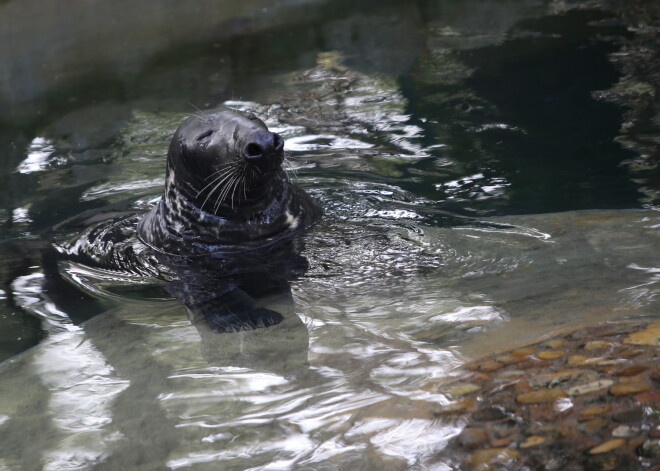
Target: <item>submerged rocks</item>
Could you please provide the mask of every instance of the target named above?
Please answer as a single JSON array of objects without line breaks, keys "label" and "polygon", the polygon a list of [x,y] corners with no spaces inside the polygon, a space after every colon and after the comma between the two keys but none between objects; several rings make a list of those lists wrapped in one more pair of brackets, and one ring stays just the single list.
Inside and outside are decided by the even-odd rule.
[{"label": "submerged rocks", "polygon": [[452,420],[465,428],[439,455],[439,460],[458,469],[513,469],[622,470],[653,469],[660,464],[660,347],[660,322],[610,324],[580,329],[569,334],[526,347],[484,358],[466,365],[467,371],[438,391],[450,400],[437,412],[438,420]]}]

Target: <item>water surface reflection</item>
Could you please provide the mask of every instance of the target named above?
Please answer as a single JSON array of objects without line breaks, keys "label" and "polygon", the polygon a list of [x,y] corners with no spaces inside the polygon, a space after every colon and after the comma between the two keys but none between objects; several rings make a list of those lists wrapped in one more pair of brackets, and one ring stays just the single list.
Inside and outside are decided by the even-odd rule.
[{"label": "water surface reflection", "polygon": [[[621,123],[621,110],[594,97],[618,79],[608,55],[626,35],[598,11],[557,12],[556,2],[432,2],[384,5],[314,18],[254,36],[196,43],[201,47],[164,52],[119,86],[69,103],[10,133],[0,133],[6,158],[2,162],[0,273],[7,282],[0,293],[2,325],[12,328],[7,357],[28,345],[42,343],[0,365],[0,467],[12,469],[296,469],[443,469],[442,448],[462,427],[435,414],[450,399],[438,392],[467,358],[531,340],[569,325],[630,317],[658,317],[658,211],[654,205],[641,206],[650,184],[640,172],[617,164],[633,154],[613,144]],[[266,329],[218,335],[187,319],[186,309],[159,282],[148,277],[103,271],[73,263],[48,264],[39,253],[52,239],[65,240],[78,234],[98,216],[148,210],[159,198],[166,145],[183,116],[219,104],[254,111],[287,140],[292,177],[318,200],[327,215],[307,238],[301,254],[310,264],[305,275],[288,280],[284,295],[263,298],[264,308],[283,314],[283,321]],[[50,286],[47,275],[57,272],[63,279]]]}]

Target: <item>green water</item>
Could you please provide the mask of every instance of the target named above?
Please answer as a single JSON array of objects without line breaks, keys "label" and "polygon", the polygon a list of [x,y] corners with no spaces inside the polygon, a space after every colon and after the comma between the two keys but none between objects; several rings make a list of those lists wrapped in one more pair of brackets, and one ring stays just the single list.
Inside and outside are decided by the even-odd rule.
[{"label": "green water", "polygon": [[[566,10],[545,2],[435,1],[369,4],[336,1],[269,3],[267,12],[253,3],[184,14],[179,6],[144,5],[142,14],[117,16],[115,35],[100,18],[111,13],[79,6],[90,15],[57,15],[44,6],[59,28],[84,37],[84,24],[110,38],[77,50],[64,40],[51,42],[68,74],[57,80],[38,71],[58,64],[31,65],[26,55],[4,79],[15,86],[0,133],[0,275],[0,403],[0,470],[249,469],[453,469],[443,460],[442,448],[461,428],[437,419],[432,411],[447,398],[430,392],[469,357],[529,341],[570,325],[625,318],[658,317],[659,231],[657,168],[639,161],[659,134],[652,121],[625,134],[626,110],[608,95],[623,75],[614,58],[634,35],[610,11]],[[324,207],[325,218],[306,238],[307,274],[292,283],[293,304],[266,299],[268,307],[286,315],[283,324],[257,331],[217,335],[196,328],[158,282],[63,263],[59,268],[66,283],[53,292],[45,283],[40,251],[52,241],[70,238],[83,229],[74,217],[84,211],[121,211],[150,208],[162,191],[166,150],[172,134],[185,115],[221,105],[253,111],[285,138],[292,178]],[[15,1],[0,3],[0,12],[20,17]],[[31,24],[43,26],[46,17],[36,16]]]}]

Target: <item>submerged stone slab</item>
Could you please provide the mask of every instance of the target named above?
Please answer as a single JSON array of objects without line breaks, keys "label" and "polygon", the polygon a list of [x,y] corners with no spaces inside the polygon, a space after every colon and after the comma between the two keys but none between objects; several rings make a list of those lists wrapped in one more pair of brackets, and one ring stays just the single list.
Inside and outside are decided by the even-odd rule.
[{"label": "submerged stone slab", "polygon": [[[553,469],[653,469],[660,465],[658,416],[660,400],[660,376],[656,362],[660,351],[655,343],[656,322],[625,322],[587,327],[530,346],[496,354],[468,364],[465,376],[457,375],[455,383],[446,385],[448,390],[462,391],[466,384],[475,384],[470,389],[471,402],[454,415],[442,417],[456,421],[467,429],[450,443],[442,453],[444,460],[450,459],[460,469],[545,469],[551,459]],[[526,361],[528,355],[538,358],[521,368],[521,362],[505,361],[501,359],[516,358]],[[496,363],[498,367],[489,370],[487,376],[479,372]]]}]

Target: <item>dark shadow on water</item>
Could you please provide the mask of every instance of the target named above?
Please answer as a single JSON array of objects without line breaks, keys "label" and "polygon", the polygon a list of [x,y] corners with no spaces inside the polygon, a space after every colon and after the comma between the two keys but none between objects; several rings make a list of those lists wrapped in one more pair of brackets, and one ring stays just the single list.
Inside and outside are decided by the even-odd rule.
[{"label": "dark shadow on water", "polygon": [[184,305],[193,323],[205,322],[211,330],[222,333],[256,329],[279,324],[284,318],[282,314],[260,305],[259,300],[267,298],[278,298],[286,304],[292,304],[290,280],[302,275],[308,268],[307,260],[299,254],[302,248],[302,241],[296,238],[282,241],[262,248],[234,254],[218,254],[208,257],[183,257],[158,254],[157,259],[173,273],[176,279],[167,283],[166,290]]},{"label": "dark shadow on water", "polygon": [[[464,174],[482,174],[481,180],[505,183],[505,198],[476,197],[467,202],[467,207],[453,207],[449,193],[422,191],[434,199],[445,198],[450,208],[464,214],[516,214],[550,212],[591,208],[621,208],[638,206],[639,192],[619,163],[633,155],[614,142],[622,122],[622,112],[616,106],[594,99],[592,94],[613,85],[620,76],[607,56],[619,48],[616,38],[627,34],[624,27],[607,23],[608,16],[601,12],[580,10],[521,22],[509,32],[509,39],[501,44],[452,53],[451,58],[473,71],[462,82],[463,88],[453,89],[442,83],[421,83],[414,75],[403,79],[403,90],[410,100],[413,113],[429,118],[429,124],[424,125],[430,136],[439,135],[448,143],[448,155],[464,169]],[[482,189],[461,181],[466,195]],[[421,167],[433,167],[427,161]]]}]

